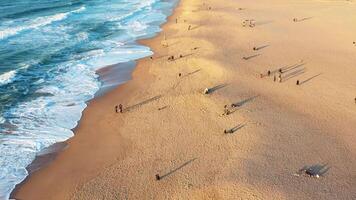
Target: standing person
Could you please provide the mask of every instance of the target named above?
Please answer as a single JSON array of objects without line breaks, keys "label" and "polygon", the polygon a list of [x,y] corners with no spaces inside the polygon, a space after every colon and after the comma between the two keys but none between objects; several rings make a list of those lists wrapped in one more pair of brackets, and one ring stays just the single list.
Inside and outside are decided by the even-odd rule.
[{"label": "standing person", "polygon": [[118,109],[119,107],[119,112],[122,113],[123,113],[123,105],[121,104],[119,104]]},{"label": "standing person", "polygon": [[229,115],[230,114],[230,110],[228,109],[228,105],[225,105],[224,108],[224,114],[222,115]]},{"label": "standing person", "polygon": [[274,75],[274,82],[276,82],[276,75]]},{"label": "standing person", "polygon": [[161,178],[159,174],[156,174],[155,177],[157,181],[161,180]]},{"label": "standing person", "polygon": [[116,105],[115,108],[115,112],[118,113],[118,105]]},{"label": "standing person", "polygon": [[282,82],[282,74],[280,72],[279,77],[279,82]]},{"label": "standing person", "polygon": [[296,85],[300,85],[300,81],[298,80],[297,79]]}]

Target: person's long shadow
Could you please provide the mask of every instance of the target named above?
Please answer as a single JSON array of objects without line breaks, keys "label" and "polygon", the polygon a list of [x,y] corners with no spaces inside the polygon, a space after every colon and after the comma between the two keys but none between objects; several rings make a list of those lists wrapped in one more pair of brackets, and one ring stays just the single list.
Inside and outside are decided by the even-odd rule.
[{"label": "person's long shadow", "polygon": [[292,72],[288,74],[283,77],[283,81],[282,82],[288,81],[288,80],[298,76],[304,73],[305,73],[305,68],[303,68]]},{"label": "person's long shadow", "polygon": [[260,96],[258,95],[251,97],[246,99],[239,102],[234,103],[230,106],[235,107],[240,107],[249,102],[252,101],[258,97]]},{"label": "person's long shadow", "polygon": [[191,26],[190,31],[197,29],[198,29],[203,26],[205,25],[197,25],[192,27]]},{"label": "person's long shadow", "polygon": [[136,104],[125,108],[123,111],[126,112],[128,112],[139,107],[149,103],[156,100],[160,99],[162,96],[163,95],[158,95],[156,96],[151,98]]},{"label": "person's long shadow", "polygon": [[226,84],[221,84],[211,88],[209,88],[209,94],[214,93],[214,92],[227,86],[229,84],[224,83]]},{"label": "person's long shadow", "polygon": [[185,58],[186,57],[194,55],[196,53],[191,53],[189,54],[181,55],[181,56],[176,58],[170,61],[174,61]]},{"label": "person's long shadow", "polygon": [[[197,69],[197,70],[190,72],[182,76],[182,78],[185,78],[195,74],[196,73],[200,72],[201,70],[202,69]],[[174,89],[178,87],[182,81],[182,79],[180,79],[177,83],[173,85],[172,89]]]},{"label": "person's long shadow", "polygon": [[304,17],[306,18],[297,19],[296,23],[297,22],[301,22],[312,19],[314,17]]},{"label": "person's long shadow", "polygon": [[270,46],[271,45],[265,45],[257,47],[256,48],[255,46],[253,50],[257,51],[261,50]]},{"label": "person's long shadow", "polygon": [[305,65],[307,63],[299,63],[301,64],[296,64],[291,66],[282,68],[282,72],[285,73],[289,72],[290,71],[295,70]]},{"label": "person's long shadow", "polygon": [[160,179],[162,179],[168,176],[169,176],[174,173],[186,166],[196,160],[198,158],[194,158],[184,163],[178,167],[165,174],[160,176]]},{"label": "person's long shadow", "polygon": [[197,70],[190,72],[182,76],[183,77],[187,77],[192,75],[201,71],[201,69],[197,69]]},{"label": "person's long shadow", "polygon": [[300,85],[304,84],[319,76],[323,74],[321,73],[318,74],[307,79],[301,82],[300,81]]},{"label": "person's long shadow", "polygon": [[241,129],[244,127],[245,127],[246,124],[240,124],[230,129],[224,131],[225,134],[232,134]]},{"label": "person's long shadow", "polygon": [[286,66],[281,68],[275,69],[272,71],[271,70],[271,74],[275,74],[279,72],[281,69],[283,74],[284,73],[294,70],[295,70],[300,67],[306,65],[304,64],[308,64],[306,62],[302,62],[300,63],[295,64],[288,66]]},{"label": "person's long shadow", "polygon": [[259,56],[263,54],[254,54],[256,55],[246,56],[242,58],[245,60],[250,60],[251,59]]}]

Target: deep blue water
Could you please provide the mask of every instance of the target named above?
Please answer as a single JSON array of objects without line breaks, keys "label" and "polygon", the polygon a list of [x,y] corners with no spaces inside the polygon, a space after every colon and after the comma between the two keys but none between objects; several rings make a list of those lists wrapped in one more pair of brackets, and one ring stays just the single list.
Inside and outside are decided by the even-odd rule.
[{"label": "deep blue water", "polygon": [[101,86],[95,71],[100,68],[108,65],[135,60],[152,54],[149,48],[135,43],[136,40],[153,36],[160,31],[159,25],[163,23],[176,4],[177,0],[27,0],[0,0],[0,7],[0,173],[0,200],[9,198],[9,194],[17,184],[21,182],[28,174],[26,168],[34,159],[37,153],[54,143],[64,141],[73,136],[71,129],[75,127],[88,100],[92,99]]}]

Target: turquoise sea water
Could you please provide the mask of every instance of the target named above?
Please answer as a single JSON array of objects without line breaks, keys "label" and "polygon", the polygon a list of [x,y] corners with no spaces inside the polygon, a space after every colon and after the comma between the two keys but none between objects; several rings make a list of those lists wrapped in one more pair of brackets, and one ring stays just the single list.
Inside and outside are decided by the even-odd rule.
[{"label": "turquoise sea water", "polygon": [[164,22],[176,4],[177,0],[30,0],[1,0],[0,5],[0,170],[0,200],[8,198],[15,185],[21,182],[28,174],[26,168],[34,159],[37,153],[54,143],[64,141],[73,136],[72,129],[76,126],[87,101],[93,98],[95,93],[100,89],[101,84],[95,71],[104,66],[135,60],[153,54],[148,47],[138,45],[135,41],[139,39],[151,37],[161,30],[159,26]]}]

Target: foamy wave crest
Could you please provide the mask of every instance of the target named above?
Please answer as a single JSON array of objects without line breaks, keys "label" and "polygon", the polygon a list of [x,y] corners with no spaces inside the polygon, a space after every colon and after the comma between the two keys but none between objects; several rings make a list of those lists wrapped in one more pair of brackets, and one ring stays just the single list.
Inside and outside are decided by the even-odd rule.
[{"label": "foamy wave crest", "polygon": [[0,139],[0,150],[1,154],[0,161],[0,200],[8,199],[10,191],[12,191],[17,183],[23,181],[28,174],[26,168],[35,158],[36,154],[45,148],[57,142],[64,141],[73,136],[72,130],[77,124],[82,112],[86,106],[85,102],[93,98],[95,93],[99,89],[100,84],[97,80],[97,74],[87,66],[82,64],[71,65],[70,63],[60,67],[67,72],[59,74],[52,80],[37,91],[37,93],[41,93],[52,94],[42,96],[34,100],[22,103],[8,111],[5,115],[8,119],[4,119],[0,118],[0,124],[4,128],[0,129],[0,133],[7,136]]},{"label": "foamy wave crest", "polygon": [[[50,24],[54,22],[60,21],[65,19],[72,13],[77,13],[81,12],[85,10],[85,7],[82,7],[76,10],[64,13],[61,13],[50,16],[43,17],[39,17],[33,20],[29,21],[27,21],[24,25],[8,28],[3,29],[5,30],[0,30],[0,40],[4,39],[17,34],[22,31],[39,28]],[[19,22],[14,21],[13,24],[17,24]]]},{"label": "foamy wave crest", "polygon": [[13,81],[15,76],[16,76],[16,70],[12,70],[12,71],[7,72],[1,75],[0,76],[0,86],[5,85],[12,82]]}]

